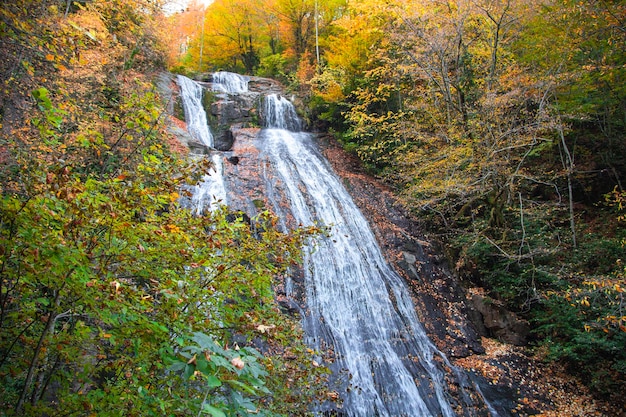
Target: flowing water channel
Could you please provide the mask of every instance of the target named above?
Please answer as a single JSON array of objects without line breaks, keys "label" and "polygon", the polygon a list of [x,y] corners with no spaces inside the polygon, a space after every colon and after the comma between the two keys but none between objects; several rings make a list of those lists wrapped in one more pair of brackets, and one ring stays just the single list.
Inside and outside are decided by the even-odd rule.
[{"label": "flowing water channel", "polygon": [[[403,280],[387,263],[366,220],[317,148],[311,135],[301,131],[301,124],[291,103],[283,97],[268,94],[263,103],[263,118],[265,126],[254,143],[260,152],[258,164],[265,188],[263,192],[278,215],[292,218],[296,224],[330,226],[330,235],[319,239],[305,250],[303,324],[308,344],[316,349],[334,352],[334,361],[329,366],[334,374],[333,380],[343,399],[342,409],[331,411],[340,415],[365,417],[376,416],[417,416],[498,415],[493,409],[481,401],[476,405],[476,390],[461,371],[456,370],[429,339],[417,316],[407,287]],[[200,205],[212,200],[207,195],[223,192],[223,202],[228,203],[227,188],[217,171],[196,188]],[[228,93],[239,92],[243,87],[240,79],[226,81],[229,73],[220,73],[219,85],[214,90]],[[229,83],[235,85],[237,91],[229,90]],[[182,88],[183,95],[193,89]],[[450,386],[455,386],[455,394],[450,393]],[[466,394],[473,389],[474,395]]]},{"label": "flowing water channel", "polygon": [[[177,81],[180,88],[188,133],[203,144],[208,148],[212,148],[214,139],[208,124],[206,112],[203,106],[203,89],[199,84],[184,76],[178,74]],[[215,152],[211,155],[212,167],[208,174],[204,176],[203,181],[197,185],[192,190],[192,197],[191,206],[194,213],[200,214],[205,210],[212,210],[228,202],[226,190],[222,174],[223,166],[222,158],[219,153]]]}]

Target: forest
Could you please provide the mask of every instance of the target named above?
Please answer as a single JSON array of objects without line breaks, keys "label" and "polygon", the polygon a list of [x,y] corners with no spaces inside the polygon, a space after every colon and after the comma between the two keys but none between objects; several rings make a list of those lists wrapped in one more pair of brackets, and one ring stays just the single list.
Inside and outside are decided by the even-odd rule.
[{"label": "forest", "polygon": [[[386,184],[438,245],[455,275],[468,287],[482,287],[490,299],[531,323],[527,354],[545,362],[562,364],[597,397],[623,406],[626,383],[626,227],[626,53],[626,4],[619,0],[213,0],[209,5],[193,1],[164,13],[165,0],[18,0],[0,3],[0,185],[0,415],[183,416],[292,415],[312,402],[335,397],[324,385],[328,374],[303,342],[298,320],[280,311],[271,292],[274,281],[300,260],[302,243],[323,231],[308,227],[281,234],[270,211],[250,221],[223,210],[201,217],[179,209],[180,195],[209,168],[206,162],[185,158],[171,144],[165,108],[153,83],[158,73],[165,71],[192,76],[222,70],[277,79],[304,104],[298,109],[311,130],[325,132],[361,161],[367,172]],[[237,345],[234,335],[263,338],[268,353]]]}]

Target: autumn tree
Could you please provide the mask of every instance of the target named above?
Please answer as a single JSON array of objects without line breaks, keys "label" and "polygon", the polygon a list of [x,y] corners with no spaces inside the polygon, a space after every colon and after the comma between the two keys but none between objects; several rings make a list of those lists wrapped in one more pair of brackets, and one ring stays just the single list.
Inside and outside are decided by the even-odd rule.
[{"label": "autumn tree", "polygon": [[163,37],[171,47],[167,49],[168,55],[167,65],[171,68],[182,68],[184,63],[191,70],[198,70],[200,66],[200,56],[194,58],[189,54],[190,48],[197,47],[194,44],[195,40],[202,32],[205,13],[205,7],[195,0],[188,4],[186,9],[176,11],[169,16],[165,21]]},{"label": "autumn tree", "polygon": [[288,44],[292,47],[294,56],[299,57],[307,50],[314,35],[315,25],[315,4],[314,0],[276,0],[275,7],[283,23],[286,27],[287,36],[289,36]]},{"label": "autumn tree", "polygon": [[239,64],[245,72],[251,74],[260,62],[260,49],[269,43],[269,34],[260,14],[261,9],[257,2],[246,0],[239,0],[234,2],[228,1],[216,1],[208,7],[205,18],[203,31],[200,35],[199,41],[204,45],[204,54],[207,64],[215,68],[223,67],[235,69]]}]

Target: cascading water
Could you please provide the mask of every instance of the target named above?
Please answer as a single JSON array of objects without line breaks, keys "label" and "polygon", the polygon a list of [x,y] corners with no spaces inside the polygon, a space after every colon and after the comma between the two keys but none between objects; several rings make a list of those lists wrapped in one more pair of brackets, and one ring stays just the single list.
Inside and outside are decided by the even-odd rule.
[{"label": "cascading water", "polygon": [[[188,78],[178,74],[177,80],[181,90],[181,96],[183,103],[188,132],[196,139],[200,141],[209,148],[213,148],[213,138],[207,120],[207,116],[202,103],[203,89],[199,84]],[[193,195],[191,201],[192,210],[197,214],[201,214],[205,209],[214,210],[222,204],[227,204],[227,194],[222,174],[223,166],[221,153],[215,152],[211,156],[212,166],[208,174],[204,176],[202,181],[191,189]]]},{"label": "cascading water", "polygon": [[[330,235],[319,239],[305,251],[304,279],[306,307],[303,311],[303,325],[310,345],[321,350],[333,350],[334,362],[328,366],[333,370],[336,384],[343,389],[341,415],[364,417],[375,416],[441,416],[472,415],[472,407],[479,406],[464,391],[471,385],[463,374],[454,368],[427,336],[419,320],[404,281],[386,262],[366,220],[314,144],[311,135],[300,132],[301,124],[291,103],[283,97],[268,94],[264,102],[263,114],[267,127],[261,131],[256,146],[260,149],[265,187],[262,192],[270,201],[279,216],[293,218],[296,224],[308,225],[321,224],[331,227]],[[449,392],[448,378],[457,389],[456,396]],[[198,201],[205,201],[207,192],[198,191]],[[498,415],[489,405],[483,404],[493,417]],[[290,202],[286,210],[283,198]]]},{"label": "cascading water", "polygon": [[248,86],[249,78],[232,72],[221,71],[213,74],[213,91],[233,94],[248,92]]},{"label": "cascading water", "polygon": [[270,94],[264,98],[263,109],[264,117],[266,126],[281,129],[285,129],[294,132],[299,132],[302,128],[300,120],[298,117],[294,107],[286,98],[275,94]]},{"label": "cascading water", "polygon": [[191,206],[194,213],[200,215],[207,209],[211,211],[216,209],[221,205],[227,205],[227,194],[223,176],[223,159],[221,153],[216,152],[211,155],[212,166],[209,171],[209,174],[204,176],[203,181],[192,188]]},{"label": "cascading water", "polygon": [[[316,151],[308,134],[287,131],[282,127],[297,125],[290,121],[278,121],[268,118],[271,127],[262,131],[260,143],[271,167],[267,183],[270,188],[278,182],[291,203],[291,212],[297,223],[310,226],[317,222],[332,226],[331,236],[317,241],[315,247],[307,252],[305,270],[307,313],[304,320],[305,331],[311,344],[320,349],[329,344],[336,356],[335,371],[344,370],[349,376],[346,384],[349,388],[344,398],[343,412],[351,416],[452,416],[456,415],[448,401],[443,373],[436,361],[447,362],[428,338],[417,317],[409,293],[402,280],[387,264],[365,219],[326,162]],[[273,114],[293,116],[293,109],[275,109]],[[276,106],[291,106],[287,100],[271,100]],[[275,204],[275,209],[280,210],[279,204]]]},{"label": "cascading water", "polygon": [[199,84],[184,76],[178,74],[177,80],[181,93],[187,126],[187,130],[189,134],[209,148],[213,147],[213,137],[209,128],[205,111],[202,104],[203,90]]}]

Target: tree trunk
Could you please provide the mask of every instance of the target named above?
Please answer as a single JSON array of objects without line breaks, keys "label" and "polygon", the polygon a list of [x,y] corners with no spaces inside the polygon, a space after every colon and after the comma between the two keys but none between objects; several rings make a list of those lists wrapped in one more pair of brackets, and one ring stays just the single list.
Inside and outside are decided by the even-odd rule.
[{"label": "tree trunk", "polygon": [[[15,414],[20,415],[22,414],[24,403],[34,379],[37,366],[39,361],[39,357],[45,340],[52,330],[58,315],[58,313],[50,311],[46,325],[41,335],[34,351],[33,355],[19,400],[15,408]],[[56,293],[55,298],[52,304],[52,309],[58,307],[61,292],[63,288],[62,286]]]},{"label": "tree trunk", "polygon": [[567,145],[565,139],[563,131],[562,126],[559,121],[559,127],[558,129],[562,147],[563,147],[566,158],[563,162],[565,166],[567,174],[568,189],[569,207],[570,226],[572,235],[572,244],[575,249],[577,246],[577,241],[576,234],[574,213],[573,196],[572,177],[574,169],[574,163],[571,154]]}]

